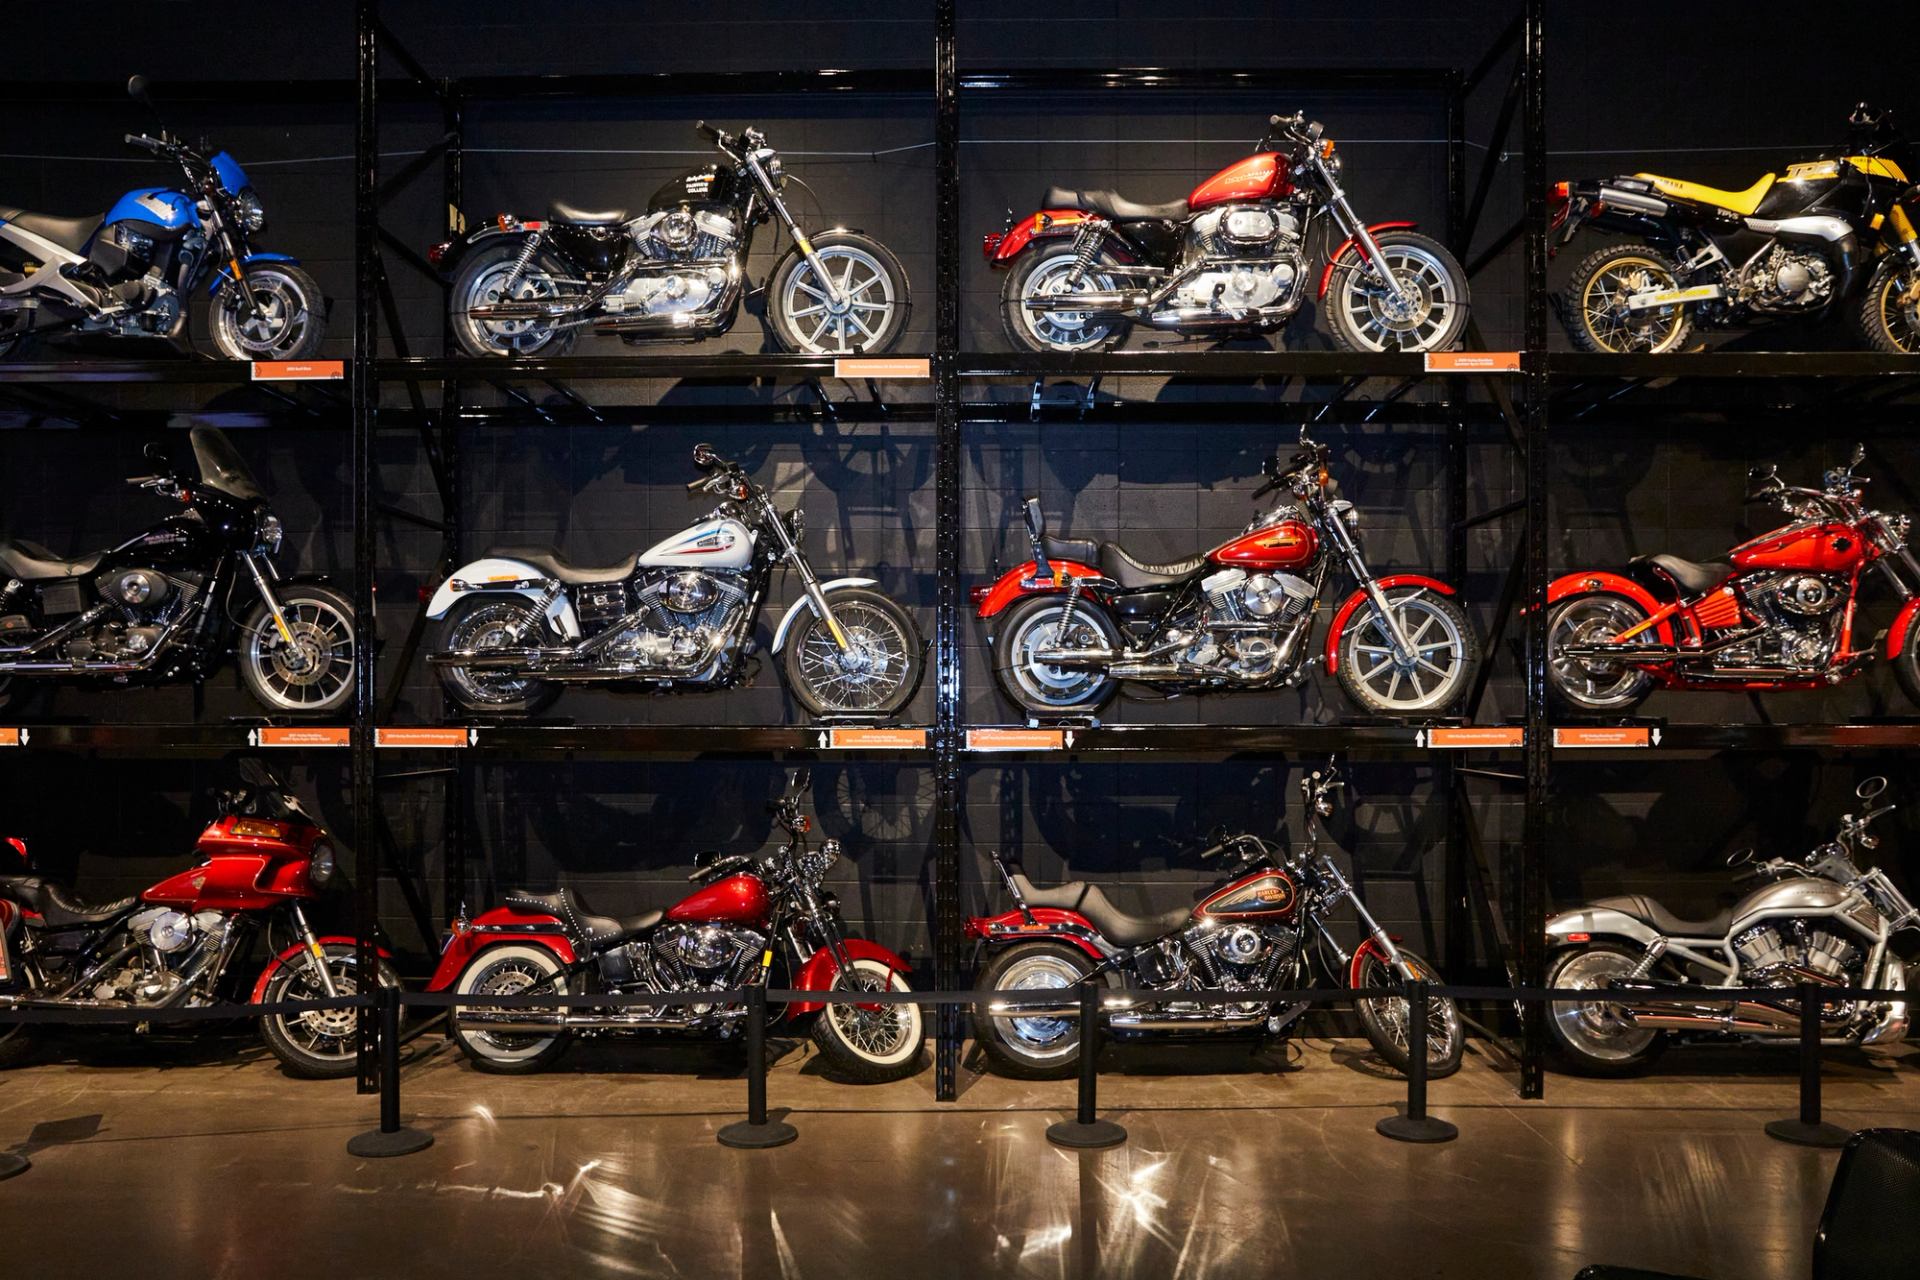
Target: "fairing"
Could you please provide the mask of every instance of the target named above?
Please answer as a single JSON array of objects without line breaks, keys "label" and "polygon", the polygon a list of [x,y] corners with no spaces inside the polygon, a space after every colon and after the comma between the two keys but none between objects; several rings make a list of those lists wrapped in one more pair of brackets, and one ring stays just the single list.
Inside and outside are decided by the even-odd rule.
[{"label": "fairing", "polygon": [[[298,823],[274,822],[229,814],[210,825],[198,840],[197,849],[207,860],[165,879],[140,894],[142,902],[199,910],[255,910],[271,907],[290,898],[314,898],[318,893],[309,876],[311,850],[323,834],[317,827]],[[274,829],[275,834],[246,834],[246,824]]]},{"label": "fairing", "polygon": [[212,156],[209,162],[216,175],[229,193],[237,194],[251,185],[240,165],[228,153],[221,151]]}]

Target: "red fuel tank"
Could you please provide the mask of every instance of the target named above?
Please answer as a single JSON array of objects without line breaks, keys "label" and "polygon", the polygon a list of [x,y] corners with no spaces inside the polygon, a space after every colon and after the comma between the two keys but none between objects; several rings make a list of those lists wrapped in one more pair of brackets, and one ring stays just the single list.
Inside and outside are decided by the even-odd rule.
[{"label": "red fuel tank", "polygon": [[1735,547],[1730,554],[1732,564],[1739,569],[1775,569],[1820,572],[1849,572],[1865,562],[1867,548],[1861,535],[1850,525],[1836,522],[1801,522],[1767,534]]},{"label": "red fuel tank", "polygon": [[1208,557],[1211,562],[1253,569],[1295,569],[1311,564],[1317,551],[1318,534],[1312,525],[1303,521],[1287,519],[1243,535],[1212,550]]},{"label": "red fuel tank", "polygon": [[1257,153],[1223,169],[1196,187],[1187,198],[1190,211],[1196,212],[1211,206],[1227,202],[1268,199],[1285,195],[1291,189],[1284,176],[1284,170],[1276,153]]},{"label": "red fuel tank", "polygon": [[664,919],[676,923],[722,922],[735,925],[755,927],[764,926],[768,919],[770,901],[766,886],[757,876],[742,873],[729,876],[702,888],[667,909]]},{"label": "red fuel tank", "polygon": [[1194,907],[1194,918],[1230,921],[1265,920],[1286,920],[1294,914],[1298,901],[1297,890],[1291,878],[1283,871],[1272,869],[1254,872],[1215,891]]}]

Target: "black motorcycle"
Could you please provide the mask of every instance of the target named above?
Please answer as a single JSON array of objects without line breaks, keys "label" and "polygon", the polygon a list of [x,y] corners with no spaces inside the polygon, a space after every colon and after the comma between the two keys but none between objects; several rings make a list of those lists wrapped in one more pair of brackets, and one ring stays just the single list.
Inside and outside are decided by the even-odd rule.
[{"label": "black motorcycle", "polygon": [[1744,191],[1723,190],[1650,173],[1555,184],[1554,224],[1564,245],[1582,225],[1637,237],[1642,243],[1609,245],[1583,258],[1557,302],[1573,345],[1586,352],[1663,354],[1681,349],[1694,324],[1721,326],[1823,316],[1851,303],[1864,338],[1874,348],[1891,354],[1920,353],[1920,193],[1901,166],[1911,162],[1905,141],[1892,126],[1890,114],[1860,104],[1849,118],[1850,137],[1830,154],[1762,176]]},{"label": "black motorcycle", "polygon": [[[231,649],[237,653],[243,682],[257,700],[276,713],[313,714],[334,711],[346,702],[353,687],[355,632],[349,597],[311,576],[282,577],[274,563],[284,532],[256,481],[223,432],[198,426],[189,433],[197,467],[194,476],[174,472],[165,448],[150,444],[144,456],[161,472],[126,481],[185,508],[111,549],[66,559],[41,545],[20,539],[0,539],[0,703],[14,678],[94,678],[124,684],[206,679]],[[235,614],[251,601],[244,619]]]},{"label": "black motorcycle", "polygon": [[691,169],[656,191],[643,215],[631,218],[627,209],[587,211],[554,201],[544,222],[500,214],[463,238],[434,246],[426,256],[453,279],[449,305],[452,331],[463,350],[474,356],[562,356],[583,326],[633,342],[700,340],[730,331],[747,288],[747,261],[757,227],[776,217],[794,245],[776,264],[765,286],[767,318],[778,343],[788,351],[845,355],[889,351],[904,333],[910,306],[908,279],[897,257],[875,239],[840,228],[810,238],[799,226],[781,195],[790,180],[777,153],[754,127],[731,135],[700,121],[695,128],[712,140],[725,161]]}]

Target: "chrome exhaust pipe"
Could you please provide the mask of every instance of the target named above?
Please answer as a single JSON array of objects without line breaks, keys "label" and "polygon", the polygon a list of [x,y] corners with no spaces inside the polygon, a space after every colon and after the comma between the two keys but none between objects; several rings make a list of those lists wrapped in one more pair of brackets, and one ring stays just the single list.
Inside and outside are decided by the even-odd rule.
[{"label": "chrome exhaust pipe", "polygon": [[1148,306],[1151,295],[1145,292],[1127,293],[1090,293],[1048,295],[1026,298],[1022,303],[1028,310],[1047,313],[1058,312],[1131,312]]},{"label": "chrome exhaust pipe", "polygon": [[504,1034],[538,1034],[592,1030],[685,1030],[699,1020],[678,1014],[658,1013],[619,1014],[575,1013],[545,1013],[537,1011],[509,1011],[497,1013],[460,1013],[456,1019],[457,1026]]}]

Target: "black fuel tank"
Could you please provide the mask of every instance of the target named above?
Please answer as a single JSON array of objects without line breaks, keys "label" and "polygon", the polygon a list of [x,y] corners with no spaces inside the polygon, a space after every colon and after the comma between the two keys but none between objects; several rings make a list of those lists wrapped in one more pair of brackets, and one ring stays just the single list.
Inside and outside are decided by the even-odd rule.
[{"label": "black fuel tank", "polygon": [[667,182],[654,193],[647,207],[651,213],[686,205],[695,208],[731,208],[739,195],[740,179],[734,170],[716,163],[689,170]]}]

